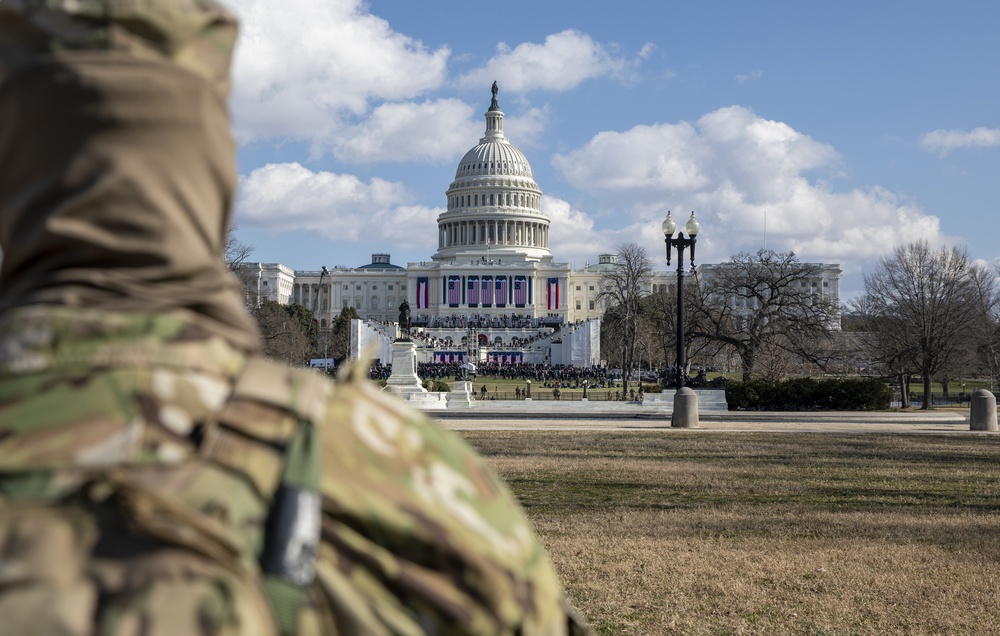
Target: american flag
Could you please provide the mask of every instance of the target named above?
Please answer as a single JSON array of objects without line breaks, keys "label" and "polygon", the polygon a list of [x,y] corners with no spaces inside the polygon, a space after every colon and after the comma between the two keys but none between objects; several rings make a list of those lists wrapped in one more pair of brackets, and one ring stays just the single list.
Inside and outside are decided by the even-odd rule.
[{"label": "american flag", "polygon": [[429,307],[429,281],[427,277],[419,277],[417,280],[417,292],[416,296],[418,309],[425,309]]},{"label": "american flag", "polygon": [[481,303],[484,307],[488,307],[492,305],[493,296],[491,292],[493,283],[492,276],[483,276],[481,283]]},{"label": "american flag", "polygon": [[488,361],[502,365],[507,364],[521,364],[523,359],[522,352],[516,352],[514,353],[488,353]]},{"label": "american flag", "polygon": [[547,305],[547,309],[552,310],[558,310],[559,306],[559,278],[547,278],[547,294],[548,300]]},{"label": "american flag", "polygon": [[460,303],[461,293],[460,280],[458,276],[451,276],[448,280],[448,304],[452,307],[457,307]]},{"label": "american flag", "polygon": [[495,290],[495,305],[498,307],[505,307],[507,302],[508,288],[507,278],[498,276],[496,279]]},{"label": "american flag", "polygon": [[519,276],[514,279],[514,304],[518,307],[525,307],[527,300],[527,286],[525,277]]},{"label": "american flag", "polygon": [[477,306],[479,303],[479,281],[478,277],[469,277],[467,284],[467,304],[470,306]]}]

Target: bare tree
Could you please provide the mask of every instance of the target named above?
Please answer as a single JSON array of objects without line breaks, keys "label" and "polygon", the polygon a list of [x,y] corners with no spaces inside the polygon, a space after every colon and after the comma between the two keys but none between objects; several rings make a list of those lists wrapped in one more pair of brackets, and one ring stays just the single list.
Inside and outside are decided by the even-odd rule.
[{"label": "bare tree", "polygon": [[828,346],[830,333],[835,326],[838,308],[817,286],[822,274],[817,266],[801,263],[793,253],[780,253],[763,249],[755,253],[740,253],[732,257],[731,262],[721,264],[702,274],[692,298],[692,324],[688,333],[694,338],[699,338],[728,346],[739,356],[744,380],[748,380],[759,371],[758,366],[765,351],[770,359],[768,366],[772,373],[776,368],[773,358],[777,349],[819,365],[825,365],[834,347]]},{"label": "bare tree", "polygon": [[[657,358],[662,361],[664,368],[676,368],[677,310],[677,300],[676,287],[669,286],[665,289],[655,290],[648,298],[644,299],[642,317],[654,335],[653,340],[658,353]],[[688,368],[697,357],[711,358],[717,355],[725,345],[696,336],[697,325],[693,318],[692,308],[699,297],[700,291],[697,284],[689,284],[684,288],[685,302],[685,332],[684,336],[685,358]],[[690,372],[687,367],[684,372]]]},{"label": "bare tree", "polygon": [[258,308],[261,299],[257,297],[256,280],[258,272],[248,266],[248,260],[254,251],[254,247],[239,240],[236,234],[238,227],[234,224],[229,227],[226,236],[224,259],[227,267],[238,279],[242,288],[244,298],[248,309],[251,313],[255,313]]},{"label": "bare tree", "polygon": [[900,388],[901,406],[909,409],[910,378],[914,370],[911,362],[915,359],[912,341],[906,337],[904,323],[881,314],[882,308],[880,303],[867,296],[862,296],[851,301],[852,312],[857,318],[855,327],[853,331],[858,347],[866,358],[887,376],[895,377]]},{"label": "bare tree", "polygon": [[601,289],[596,300],[609,309],[604,313],[609,329],[606,333],[612,333],[620,352],[623,376],[623,395],[628,392],[632,371],[635,367],[635,353],[642,299],[649,294],[649,282],[652,272],[652,263],[644,248],[633,243],[619,245],[616,266],[602,273],[600,284]]},{"label": "bare tree", "polygon": [[996,296],[992,280],[983,269],[971,262],[964,248],[959,247],[932,249],[927,242],[921,241],[897,247],[891,255],[881,259],[876,270],[864,276],[865,291],[864,302],[872,319],[867,328],[885,350],[896,349],[906,356],[913,370],[921,375],[924,391],[923,410],[932,406],[931,382],[936,374],[946,369],[963,350],[969,337],[978,327],[987,323],[996,303]]},{"label": "bare tree", "polygon": [[315,337],[310,335],[312,331],[312,313],[306,308],[299,304],[283,305],[271,300],[262,301],[254,314],[260,331],[262,343],[262,353],[271,358],[282,361],[292,366],[303,366],[313,355],[316,348]]},{"label": "bare tree", "polygon": [[254,251],[254,247],[240,241],[236,234],[238,227],[234,224],[229,227],[226,236],[224,258],[227,266],[231,271],[239,268],[243,263],[247,261]]},{"label": "bare tree", "polygon": [[[978,358],[978,366],[990,377],[990,389],[994,390],[1000,377],[1000,298],[993,305],[987,320],[978,326],[974,333]],[[992,273],[996,276],[1000,276],[1000,265],[995,265]]]}]

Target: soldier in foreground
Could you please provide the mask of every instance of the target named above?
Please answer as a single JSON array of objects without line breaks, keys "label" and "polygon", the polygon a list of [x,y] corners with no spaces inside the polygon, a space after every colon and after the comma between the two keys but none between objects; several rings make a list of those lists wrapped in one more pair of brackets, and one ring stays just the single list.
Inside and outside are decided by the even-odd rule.
[{"label": "soldier in foreground", "polygon": [[236,177],[226,106],[229,55],[237,33],[233,17],[209,0],[148,2],[0,0],[0,443],[0,634],[566,634],[586,631],[567,608],[550,562],[511,495],[460,440],[358,377],[336,386],[308,370],[291,370],[254,356],[257,336],[221,258]]}]

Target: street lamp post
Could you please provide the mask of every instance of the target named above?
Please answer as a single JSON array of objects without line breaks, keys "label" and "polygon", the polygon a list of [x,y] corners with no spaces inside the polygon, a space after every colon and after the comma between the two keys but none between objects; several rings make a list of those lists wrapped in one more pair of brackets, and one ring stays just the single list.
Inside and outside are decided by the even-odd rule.
[{"label": "street lamp post", "polygon": [[665,238],[667,266],[670,267],[672,248],[677,248],[677,306],[676,371],[677,391],[675,395],[672,416],[672,427],[685,428],[696,427],[699,422],[697,396],[692,389],[684,386],[684,372],[685,364],[683,290],[684,274],[683,253],[686,248],[690,248],[690,271],[694,271],[696,237],[701,229],[693,211],[685,227],[689,238],[685,238],[683,232],[677,232],[676,238],[673,237],[677,225],[669,210],[662,224],[662,230]]},{"label": "street lamp post", "polygon": [[[329,273],[327,266],[322,266],[316,293],[313,299],[312,308],[312,315],[313,335],[316,339],[317,347],[317,354],[319,353],[318,349],[319,342],[322,332],[320,328],[320,319],[318,315],[319,298],[322,293],[323,280]],[[328,357],[324,357],[324,373],[329,373],[328,362]],[[328,356],[328,351],[324,351],[324,356]]]}]

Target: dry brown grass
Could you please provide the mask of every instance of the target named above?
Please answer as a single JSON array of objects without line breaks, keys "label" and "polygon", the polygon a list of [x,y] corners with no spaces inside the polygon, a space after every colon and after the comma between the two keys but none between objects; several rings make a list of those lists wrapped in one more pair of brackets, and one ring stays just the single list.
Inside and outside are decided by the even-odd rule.
[{"label": "dry brown grass", "polygon": [[463,432],[506,479],[527,510],[549,551],[573,601],[603,634],[1000,634],[1000,436],[953,436],[793,434],[717,434],[705,432],[664,431],[627,433]]}]

